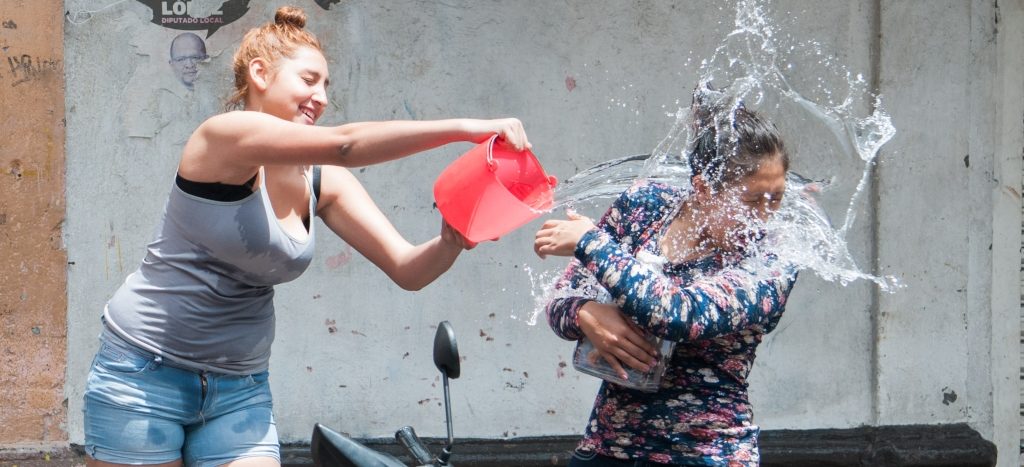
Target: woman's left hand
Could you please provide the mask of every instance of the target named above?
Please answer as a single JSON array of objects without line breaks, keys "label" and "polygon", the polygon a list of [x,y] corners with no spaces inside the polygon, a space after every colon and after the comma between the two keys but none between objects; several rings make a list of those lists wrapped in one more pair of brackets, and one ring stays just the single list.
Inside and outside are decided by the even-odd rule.
[{"label": "woman's left hand", "polygon": [[460,248],[466,250],[472,250],[478,243],[469,241],[460,233],[444,220],[442,219],[441,239],[446,243]]},{"label": "woman's left hand", "polygon": [[610,365],[621,379],[628,380],[628,375],[622,366],[626,365],[642,372],[648,372],[657,361],[657,351],[652,344],[647,341],[642,330],[631,320],[624,315],[619,307],[587,300],[580,308],[578,314],[578,321],[580,328],[593,344],[598,355]]},{"label": "woman's left hand", "polygon": [[567,214],[568,220],[560,220],[554,219],[546,221],[536,235],[534,247],[535,253],[542,259],[549,255],[562,256],[573,256],[577,244],[585,233],[595,228],[593,220],[569,210]]}]

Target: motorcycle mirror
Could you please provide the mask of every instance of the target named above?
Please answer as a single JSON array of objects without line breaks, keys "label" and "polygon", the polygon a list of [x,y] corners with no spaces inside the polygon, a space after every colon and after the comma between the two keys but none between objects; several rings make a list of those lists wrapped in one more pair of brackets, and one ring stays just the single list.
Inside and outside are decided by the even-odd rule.
[{"label": "motorcycle mirror", "polygon": [[447,321],[443,321],[439,323],[434,339],[433,358],[435,365],[440,372],[449,378],[454,379],[458,378],[460,374],[460,360],[457,343],[452,325]]}]

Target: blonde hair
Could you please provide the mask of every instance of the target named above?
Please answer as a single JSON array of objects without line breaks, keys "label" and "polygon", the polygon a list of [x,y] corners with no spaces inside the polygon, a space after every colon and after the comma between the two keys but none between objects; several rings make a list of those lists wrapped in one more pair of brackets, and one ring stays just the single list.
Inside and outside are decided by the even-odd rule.
[{"label": "blonde hair", "polygon": [[261,58],[272,64],[282,57],[291,57],[299,47],[310,47],[322,52],[321,43],[313,34],[304,29],[307,17],[303,9],[292,6],[282,6],[276,10],[274,21],[249,30],[245,35],[233,58],[234,91],[227,101],[225,107],[229,109],[242,107],[249,92],[248,73],[249,64],[253,59]]}]

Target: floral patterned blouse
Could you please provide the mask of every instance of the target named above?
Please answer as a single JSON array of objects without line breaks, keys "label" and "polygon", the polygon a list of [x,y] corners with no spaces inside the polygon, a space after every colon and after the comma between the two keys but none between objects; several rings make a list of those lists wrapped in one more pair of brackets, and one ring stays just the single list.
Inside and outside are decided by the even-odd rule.
[{"label": "floral patterned blouse", "polygon": [[649,394],[604,381],[600,388],[585,434],[576,450],[621,459],[644,459],[653,463],[699,466],[756,466],[759,462],[757,440],[759,429],[753,422],[747,394],[747,377],[753,364],[756,346],[778,323],[796,276],[795,270],[770,257],[756,275],[748,264],[755,258],[717,255],[680,264],[660,263],[642,259],[660,257],[660,239],[687,193],[662,184],[636,184],[621,195],[593,230],[586,233],[576,246],[574,259],[558,283],[546,309],[550,326],[562,339],[577,340],[585,337],[578,324],[578,311],[585,302],[598,296],[599,284],[623,311],[645,331],[677,342],[657,392]]}]

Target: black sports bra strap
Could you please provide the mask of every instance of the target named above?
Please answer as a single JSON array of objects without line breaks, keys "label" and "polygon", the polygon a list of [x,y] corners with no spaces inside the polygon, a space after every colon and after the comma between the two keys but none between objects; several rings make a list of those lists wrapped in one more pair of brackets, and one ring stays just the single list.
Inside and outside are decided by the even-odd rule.
[{"label": "black sports bra strap", "polygon": [[175,183],[183,192],[203,199],[226,202],[240,201],[252,195],[257,174],[241,185],[226,184],[217,182],[197,182],[189,180],[176,173]]}]

